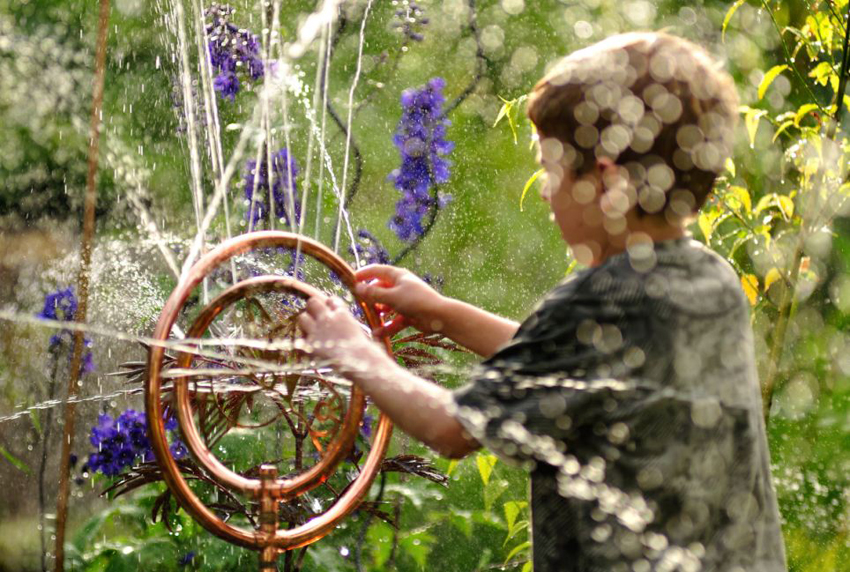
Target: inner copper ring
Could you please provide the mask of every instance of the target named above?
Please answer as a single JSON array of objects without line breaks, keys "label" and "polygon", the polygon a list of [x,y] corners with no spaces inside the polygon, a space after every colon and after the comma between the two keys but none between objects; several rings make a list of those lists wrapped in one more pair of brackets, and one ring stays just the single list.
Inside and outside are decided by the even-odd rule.
[{"label": "inner copper ring", "polygon": [[[290,498],[314,488],[329,478],[335,468],[352,447],[361,421],[366,397],[358,387],[354,385],[342,425],[318,462],[307,470],[291,478],[281,478],[268,486],[271,493],[279,498]],[[206,306],[187,332],[187,338],[200,340],[215,318],[234,303],[249,296],[262,293],[277,292],[292,295],[305,300],[322,292],[310,286],[287,277],[271,276],[261,276],[244,280],[229,288]],[[175,378],[174,385],[178,413],[186,444],[199,464],[224,485],[248,493],[255,492],[259,487],[259,480],[246,478],[231,470],[217,459],[207,446],[199,432],[192,416],[190,382],[188,377]],[[176,368],[189,369],[195,356],[191,351],[178,354]]]}]

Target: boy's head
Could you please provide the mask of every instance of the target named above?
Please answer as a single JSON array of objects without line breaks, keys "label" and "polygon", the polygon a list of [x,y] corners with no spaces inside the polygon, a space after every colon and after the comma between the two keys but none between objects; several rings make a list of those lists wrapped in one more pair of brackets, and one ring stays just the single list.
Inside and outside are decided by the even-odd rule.
[{"label": "boy's head", "polygon": [[[550,189],[558,189],[562,179],[594,181],[603,193],[616,186],[616,196],[606,202],[600,198],[604,219],[628,214],[679,227],[700,209],[731,152],[738,105],[734,84],[703,49],[688,41],[663,33],[629,33],[614,36],[563,58],[535,87],[529,99],[528,114],[539,133],[541,158],[550,178]],[[580,184],[572,193],[579,204],[586,204],[588,189]],[[608,221],[609,231],[618,229],[617,221]]]}]

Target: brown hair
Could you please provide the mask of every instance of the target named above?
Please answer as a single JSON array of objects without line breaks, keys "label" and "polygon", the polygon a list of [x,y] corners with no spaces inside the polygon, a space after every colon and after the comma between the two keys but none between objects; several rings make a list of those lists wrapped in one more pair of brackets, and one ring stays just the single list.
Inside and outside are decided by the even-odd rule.
[{"label": "brown hair", "polygon": [[664,214],[681,220],[696,212],[704,203],[731,150],[738,105],[737,93],[730,76],[718,68],[706,51],[687,40],[663,33],[629,33],[614,36],[566,57],[538,82],[529,98],[527,114],[537,128],[541,139],[552,138],[559,140],[566,167],[579,174],[589,172],[599,158],[608,157],[629,172],[632,205],[637,204],[639,212]]}]

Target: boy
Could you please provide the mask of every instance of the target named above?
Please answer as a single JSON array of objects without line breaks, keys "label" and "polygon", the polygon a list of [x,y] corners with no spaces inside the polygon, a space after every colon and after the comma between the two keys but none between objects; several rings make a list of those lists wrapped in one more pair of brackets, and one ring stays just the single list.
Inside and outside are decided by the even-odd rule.
[{"label": "boy", "polygon": [[738,102],[732,82],[697,45],[662,33],[635,33],[616,36],[567,57],[534,88],[527,110],[540,135],[540,159],[549,177],[543,195],[576,259],[588,266],[554,289],[521,325],[440,295],[404,269],[375,265],[358,271],[358,295],[397,317],[374,333],[390,335],[409,325],[426,332],[438,331],[487,358],[467,386],[454,393],[419,378],[400,367],[365,336],[341,300],[312,298],[299,322],[317,354],[338,364],[401,429],[449,457],[461,457],[481,446],[527,465],[531,474],[532,542],[534,571],[785,571],[784,553],[770,468],[746,302],[735,273],[721,258],[686,237],[685,224],[699,211],[730,152]]}]

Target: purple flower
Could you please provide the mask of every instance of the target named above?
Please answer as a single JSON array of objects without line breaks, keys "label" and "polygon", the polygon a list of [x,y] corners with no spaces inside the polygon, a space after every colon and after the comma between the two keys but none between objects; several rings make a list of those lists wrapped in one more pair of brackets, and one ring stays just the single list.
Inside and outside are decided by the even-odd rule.
[{"label": "purple flower", "polygon": [[372,434],[372,428],[374,420],[373,416],[369,414],[365,414],[362,419],[360,431],[361,433],[367,440],[371,438]]},{"label": "purple flower", "polygon": [[235,101],[235,97],[239,90],[240,84],[236,74],[232,72],[223,72],[214,79],[214,88],[224,97],[228,98],[232,101]]},{"label": "purple flower", "polygon": [[359,259],[362,264],[390,264],[390,256],[388,251],[374,235],[365,229],[361,229],[356,232],[357,240],[355,246]]},{"label": "purple flower", "polygon": [[445,100],[442,94],[445,83],[442,78],[433,78],[423,88],[406,90],[401,97],[403,111],[393,141],[400,153],[401,166],[390,174],[390,179],[403,196],[396,204],[396,214],[390,221],[389,226],[401,240],[411,242],[424,233],[423,219],[430,209],[439,209],[446,205],[447,198],[434,198],[431,193],[433,185],[446,182],[450,175],[450,161],[444,157],[455,147],[453,143],[445,139],[449,121],[442,115],[442,107]]},{"label": "purple flower", "polygon": [[[46,295],[42,311],[37,314],[37,318],[70,322],[74,320],[78,307],[78,302],[72,286]],[[67,351],[69,362],[72,358],[73,339],[75,335],[69,330],[63,329],[49,338],[48,349],[54,357],[62,350]],[[81,373],[89,373],[95,370],[91,350],[92,342],[88,337],[84,337],[83,341],[84,347],[89,349],[83,352],[81,367]]]},{"label": "purple flower", "polygon": [[424,17],[424,9],[414,2],[411,2],[403,9],[396,10],[395,15],[397,21],[393,23],[393,27],[402,33],[405,39],[405,45],[410,41],[420,42],[425,38],[421,32],[421,28],[429,23],[429,19]]},{"label": "purple flower", "polygon": [[214,81],[214,88],[223,97],[233,101],[241,86],[236,73],[243,71],[255,82],[264,76],[264,65],[260,53],[260,43],[257,37],[247,30],[238,28],[228,20],[235,13],[235,9],[227,5],[212,4],[204,13],[208,21],[206,28],[208,39],[208,49],[211,65],[217,75]]},{"label": "purple flower", "polygon": [[256,161],[250,159],[246,162],[244,182],[247,209],[246,216],[251,231],[259,222],[268,222],[272,216],[290,225],[290,210],[294,207],[294,222],[300,217],[300,202],[298,201],[296,180],[299,170],[297,163],[289,154],[286,148],[280,148],[271,158],[272,167],[270,180],[267,157],[262,157],[258,168]]},{"label": "purple flower", "polygon": [[181,567],[185,567],[191,564],[197,554],[193,551],[189,551],[178,559],[178,565]]},{"label": "purple flower", "polygon": [[[107,414],[100,415],[97,424],[91,428],[90,443],[98,450],[91,455],[85,465],[86,470],[98,471],[107,476],[114,476],[119,474],[127,467],[131,466],[140,459],[148,461],[153,459],[153,453],[147,433],[146,413],[128,409],[115,418]],[[181,441],[172,435],[171,452],[175,459],[180,459],[188,453]],[[165,427],[172,432],[176,429],[176,421],[173,417],[166,420]]]}]

